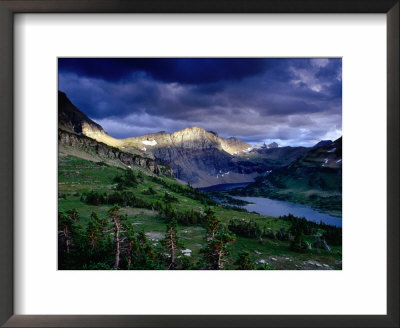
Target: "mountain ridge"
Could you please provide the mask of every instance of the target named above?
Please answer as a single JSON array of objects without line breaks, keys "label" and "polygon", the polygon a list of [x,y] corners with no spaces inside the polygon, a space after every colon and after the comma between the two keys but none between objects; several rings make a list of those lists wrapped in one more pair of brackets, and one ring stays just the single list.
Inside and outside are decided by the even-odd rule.
[{"label": "mountain ridge", "polygon": [[233,195],[266,197],[274,199],[285,200],[297,203],[309,204],[313,207],[334,212],[341,213],[342,199],[342,136],[336,140],[330,143],[308,149],[306,153],[299,157],[288,165],[281,168],[276,169],[266,176],[257,178],[257,181],[249,186],[232,191]]},{"label": "mountain ridge", "polygon": [[123,139],[117,139],[108,135],[101,126],[90,119],[69,101],[65,93],[59,92],[59,128],[76,134],[85,136],[112,147],[116,147],[121,151],[155,160],[171,166],[177,179],[196,186],[205,186],[222,183],[230,183],[254,181],[254,178],[258,173],[252,171],[241,169],[240,165],[235,164],[233,157],[230,153],[239,152],[252,146],[242,142],[236,138],[223,139],[215,133],[208,132],[199,127],[188,128],[169,134],[162,131],[157,133]]},{"label": "mountain ridge", "polygon": [[311,148],[303,147],[280,147],[275,142],[259,148],[246,143],[235,137],[223,138],[213,131],[207,131],[199,126],[194,126],[170,133],[163,131],[122,139],[117,139],[111,136],[99,125],[82,112],[70,101],[65,93],[59,91],[58,113],[59,117],[59,129],[91,138],[98,142],[118,149],[122,152],[150,159],[154,161],[166,164],[172,168],[175,177],[180,181],[190,184],[195,187],[206,187],[219,184],[254,182],[258,176],[268,174],[272,170],[286,166],[306,153]]}]

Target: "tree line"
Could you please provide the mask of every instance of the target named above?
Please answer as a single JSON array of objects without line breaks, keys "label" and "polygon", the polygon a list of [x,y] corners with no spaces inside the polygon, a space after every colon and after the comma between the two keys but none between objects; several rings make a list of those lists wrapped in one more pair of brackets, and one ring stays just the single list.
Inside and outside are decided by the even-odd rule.
[{"label": "tree line", "polygon": [[331,245],[340,246],[342,242],[342,229],[338,227],[327,225],[322,222],[319,223],[308,221],[304,218],[299,218],[289,214],[278,218],[291,222],[291,226],[287,232],[285,228],[281,228],[277,231],[274,231],[265,227],[261,227],[258,223],[251,220],[245,221],[247,220],[230,219],[228,226],[229,230],[239,236],[250,238],[259,238],[257,239],[267,238],[290,242],[290,249],[299,252],[304,252],[311,248],[311,244],[306,242],[304,236],[316,236],[317,240],[315,241],[325,241]]},{"label": "tree line", "polygon": [[[224,225],[220,221],[212,210],[208,208],[205,213],[206,232],[204,238],[204,245],[200,250],[198,260],[184,255],[185,246],[179,237],[178,225],[175,219],[170,220],[166,225],[165,235],[156,246],[148,239],[144,231],[134,231],[133,226],[126,216],[122,214],[119,206],[115,205],[109,209],[105,218],[100,217],[93,211],[86,227],[81,225],[79,214],[75,209],[65,212],[59,212],[58,233],[58,257],[59,269],[78,270],[192,270],[200,269],[209,270],[220,270],[225,268],[229,258],[229,244],[236,241],[236,236]],[[243,251],[238,254],[237,260],[232,263],[238,270],[263,269],[270,269],[264,265],[256,265],[247,251]]]}]

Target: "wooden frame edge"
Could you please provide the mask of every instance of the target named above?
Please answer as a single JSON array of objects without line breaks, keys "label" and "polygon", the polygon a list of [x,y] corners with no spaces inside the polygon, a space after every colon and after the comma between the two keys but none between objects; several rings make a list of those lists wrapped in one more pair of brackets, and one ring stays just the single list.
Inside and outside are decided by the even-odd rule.
[{"label": "wooden frame edge", "polygon": [[0,158],[0,217],[0,324],[13,314],[14,310],[13,303],[13,286],[14,282],[13,273],[13,123],[13,28],[13,13],[0,2],[0,108],[1,112],[0,127],[0,149],[4,150]]}]

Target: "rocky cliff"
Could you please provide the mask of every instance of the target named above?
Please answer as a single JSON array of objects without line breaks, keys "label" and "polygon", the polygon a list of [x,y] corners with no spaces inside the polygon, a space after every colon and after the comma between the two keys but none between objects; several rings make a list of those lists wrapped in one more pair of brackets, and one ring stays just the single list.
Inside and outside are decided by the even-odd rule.
[{"label": "rocky cliff", "polygon": [[58,127],[62,129],[67,131],[72,132],[79,134],[91,134],[96,135],[105,134],[105,132],[101,126],[93,121],[77,108],[71,102],[67,97],[65,93],[58,91],[58,106],[59,110],[58,117]]},{"label": "rocky cliff", "polygon": [[160,164],[151,159],[128,153],[122,151],[117,148],[106,145],[91,138],[68,131],[59,128],[58,133],[59,156],[71,155],[91,160],[97,162],[104,162],[108,164],[126,168],[127,167],[134,169],[138,166],[147,169],[152,173],[158,175],[173,176],[173,171],[169,166]]}]

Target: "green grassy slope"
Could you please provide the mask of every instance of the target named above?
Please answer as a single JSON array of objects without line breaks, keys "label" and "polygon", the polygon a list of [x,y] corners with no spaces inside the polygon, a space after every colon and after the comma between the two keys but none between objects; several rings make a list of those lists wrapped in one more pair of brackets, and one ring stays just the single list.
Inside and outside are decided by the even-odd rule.
[{"label": "green grassy slope", "polygon": [[[150,175],[134,173],[140,182],[135,186],[125,190],[146,206],[123,206],[121,210],[127,217],[128,222],[135,231],[144,231],[152,244],[156,252],[163,252],[160,242],[166,232],[166,221],[161,212],[157,208],[157,204],[165,204],[166,193],[174,200],[171,205],[174,211],[180,213],[194,211],[203,214],[208,206],[212,208],[223,225],[227,226],[232,219],[238,221],[242,220],[255,222],[266,231],[277,231],[283,227],[287,232],[292,224],[287,220],[240,211],[217,204],[204,195],[190,187],[181,185],[174,179],[161,176],[156,177]],[[79,214],[79,223],[83,228],[87,227],[91,213],[96,212],[99,217],[107,218],[107,211],[113,206],[109,204],[90,205],[85,200],[90,191],[108,195],[115,193],[118,186],[114,177],[121,176],[125,173],[124,169],[90,161],[71,156],[60,156],[58,177],[59,181],[59,211],[65,212],[69,210],[76,209]],[[225,268],[233,269],[241,251],[247,250],[253,262],[266,263],[270,269],[341,269],[341,246],[332,246],[332,252],[314,248],[303,253],[296,252],[290,249],[290,242],[276,239],[263,237],[261,242],[258,238],[249,238],[237,235],[237,240],[228,246],[230,251]],[[200,249],[206,244],[204,226],[200,224],[184,224],[178,224],[178,234],[185,247],[193,251],[189,260],[193,265],[198,262]],[[311,235],[304,238],[311,243],[315,241],[315,237]]]},{"label": "green grassy slope", "polygon": [[275,199],[284,200],[311,205],[312,207],[340,215],[342,208],[342,140],[340,138],[330,145],[326,145],[312,149],[289,165],[285,167],[275,170],[267,176],[258,178],[255,183],[243,188],[233,190],[228,194],[237,195],[266,197]]}]

